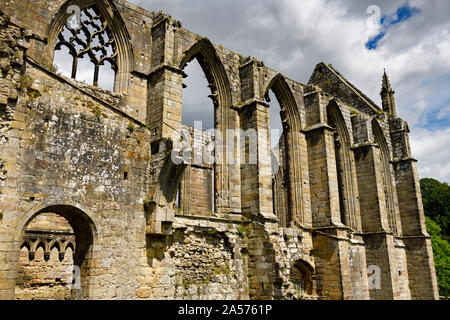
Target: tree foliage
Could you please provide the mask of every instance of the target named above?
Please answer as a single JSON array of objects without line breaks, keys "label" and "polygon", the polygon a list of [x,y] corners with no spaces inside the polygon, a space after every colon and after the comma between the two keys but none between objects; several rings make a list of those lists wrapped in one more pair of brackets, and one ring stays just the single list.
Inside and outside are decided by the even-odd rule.
[{"label": "tree foliage", "polygon": [[440,295],[445,296],[450,296],[450,243],[447,241],[442,239],[440,235],[441,229],[437,223],[430,219],[431,218],[426,217],[427,229],[431,237],[433,251],[435,263],[436,274],[438,279],[438,283]]},{"label": "tree foliage", "polygon": [[442,183],[437,180],[429,178],[425,178],[420,180],[425,215],[429,217],[438,224],[441,229],[441,233],[443,238],[450,239],[449,225],[450,227],[450,214],[449,210],[450,204],[450,186],[446,183]]},{"label": "tree foliage", "polygon": [[431,237],[435,263],[436,272],[438,281],[440,295],[450,297],[450,244],[448,240],[450,240],[449,228],[450,222],[450,215],[449,211],[450,201],[450,188],[448,183],[442,183],[435,179],[428,178],[420,180],[424,209],[426,217],[426,221],[427,229]]}]

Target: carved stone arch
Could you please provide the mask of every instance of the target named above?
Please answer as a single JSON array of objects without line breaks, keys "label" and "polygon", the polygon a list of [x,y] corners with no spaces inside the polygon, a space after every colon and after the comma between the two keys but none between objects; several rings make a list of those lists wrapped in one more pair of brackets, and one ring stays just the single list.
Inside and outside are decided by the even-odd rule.
[{"label": "carved stone arch", "polygon": [[355,165],[352,153],[350,149],[351,143],[351,137],[340,107],[338,102],[333,98],[327,106],[326,111],[327,122],[330,127],[334,128],[334,146],[337,174],[339,195],[339,199],[341,215],[341,222],[345,225],[355,230],[359,230],[358,217],[359,213],[358,190],[357,186]]},{"label": "carved stone arch", "polygon": [[58,252],[60,252],[62,247],[61,245],[62,245],[60,240],[58,239],[54,239],[50,241],[48,245],[50,253],[51,251],[55,246],[57,248]]},{"label": "carved stone arch", "polygon": [[285,182],[286,191],[287,211],[283,220],[287,222],[286,226],[305,225],[303,197],[302,199],[302,177],[301,140],[303,135],[300,131],[302,127],[300,114],[298,106],[292,91],[284,76],[278,72],[269,82],[264,91],[264,97],[267,102],[270,102],[269,91],[273,91],[281,107],[280,115],[283,126],[284,152],[282,158],[284,162],[281,166],[285,168]]},{"label": "carved stone arch", "polygon": [[54,15],[51,23],[47,31],[47,36],[48,44],[51,49],[52,59],[58,41],[58,37],[66,23],[73,13],[68,13],[68,8],[73,5],[78,7],[82,10],[91,7],[95,7],[100,13],[105,20],[114,40],[117,51],[117,57],[116,61],[117,67],[114,85],[114,91],[119,92],[127,92],[129,85],[130,75],[134,67],[134,58],[132,46],[130,42],[131,38],[126,27],[126,25],[119,12],[112,1],[104,0],[68,0],[63,3],[59,9]]},{"label": "carved stone arch", "polygon": [[[299,282],[299,280],[303,280],[304,292],[307,295],[311,296],[316,295],[316,284],[314,279],[315,271],[314,267],[308,262],[302,259],[298,259],[293,262],[291,266],[290,273],[290,280],[294,285],[295,290],[296,282]],[[301,283],[297,283],[300,287]]]},{"label": "carved stone arch", "polygon": [[38,238],[33,242],[32,247],[32,252],[36,252],[37,248],[38,249],[41,245],[45,253],[47,251],[48,245],[45,240],[46,239]]},{"label": "carved stone arch", "polygon": [[374,139],[374,142],[378,144],[384,156],[391,162],[392,158],[390,150],[385,136],[383,130],[381,126],[376,118],[373,118],[371,123],[372,127],[372,131]]},{"label": "carved stone arch", "polygon": [[227,141],[227,130],[230,128],[235,111],[231,108],[233,103],[232,98],[230,82],[225,68],[212,43],[207,38],[202,38],[193,43],[184,53],[179,62],[179,67],[182,71],[191,60],[197,59],[207,79],[211,93],[210,98],[212,99],[214,106],[215,129],[221,134],[220,141],[220,148],[216,147],[215,180],[215,209],[217,213],[229,213],[231,210],[231,197],[232,187],[229,174],[228,157],[226,149]]},{"label": "carved stone arch", "polygon": [[[91,217],[92,215],[83,209],[67,202],[51,202],[37,206],[24,215],[17,223],[16,233],[14,237],[14,241],[17,245],[19,249],[27,227],[37,216],[43,213],[53,213],[65,218],[72,228],[74,232],[76,244],[74,254],[74,265],[80,267],[81,277],[81,286],[83,290],[74,291],[74,298],[86,298],[90,296],[89,280],[93,257],[95,253],[93,248],[97,238],[97,231],[94,223]],[[34,248],[42,242],[47,253],[49,253],[49,244],[43,239],[39,238],[34,245]]]},{"label": "carved stone arch", "polygon": [[186,66],[186,65],[196,57],[209,83],[213,101],[216,107],[227,108],[232,107],[232,99],[230,82],[225,69],[221,60],[217,53],[215,48],[211,42],[206,38],[202,38],[191,45],[184,53],[180,60],[179,67],[182,71]]},{"label": "carved stone arch", "polygon": [[386,208],[389,226],[392,232],[396,235],[400,235],[400,226],[398,220],[396,206],[396,201],[394,182],[392,178],[392,172],[391,167],[392,155],[383,130],[377,119],[373,118],[372,122],[371,122],[374,141],[379,146],[380,150],[380,158],[381,166],[383,171],[382,174],[385,197]]},{"label": "carved stone arch", "polygon": [[75,253],[76,248],[76,244],[71,240],[67,240],[69,241],[66,241],[64,245],[64,249],[63,253],[65,254],[65,253],[69,247],[71,248],[73,253]]},{"label": "carved stone arch", "polygon": [[30,253],[33,244],[32,243],[29,239],[24,239],[21,245],[20,249],[23,249],[21,248],[26,247]]},{"label": "carved stone arch", "polygon": [[343,140],[346,144],[347,147],[349,147],[351,140],[349,131],[345,121],[341,110],[338,102],[334,99],[332,99],[327,106],[327,121],[328,125],[333,124]]},{"label": "carved stone arch", "polygon": [[269,82],[264,92],[264,97],[267,102],[270,102],[269,93],[271,89],[274,93],[280,105],[282,112],[286,112],[284,118],[283,125],[286,123],[290,130],[297,131],[302,130],[301,123],[301,119],[298,107],[294,96],[290,87],[285,78],[281,73],[277,73]]}]

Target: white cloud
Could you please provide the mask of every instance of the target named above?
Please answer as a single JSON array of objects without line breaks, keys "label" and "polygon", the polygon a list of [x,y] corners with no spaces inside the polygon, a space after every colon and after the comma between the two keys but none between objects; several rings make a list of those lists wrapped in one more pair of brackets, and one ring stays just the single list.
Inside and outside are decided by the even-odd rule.
[{"label": "white cloud", "polygon": [[[421,175],[449,180],[449,157],[445,150],[448,146],[449,129],[437,129],[429,126],[428,121],[435,117],[448,120],[448,102],[450,94],[438,80],[450,76],[450,2],[435,0],[409,0],[410,7],[420,8],[420,13],[401,23],[391,26],[376,50],[367,51],[365,44],[375,30],[367,27],[368,18],[367,9],[375,1],[367,0],[282,0],[278,1],[264,0],[192,0],[187,3],[180,0],[154,0],[150,1],[134,0],[131,1],[150,10],[162,10],[182,21],[184,26],[194,32],[208,36],[214,42],[241,53],[259,58],[267,65],[300,82],[307,82],[315,65],[321,61],[333,64],[340,72],[376,102],[380,103],[379,93],[383,68],[387,68],[396,94],[398,115],[409,122],[412,132],[412,147],[418,159]],[[405,4],[405,0],[377,1],[380,6],[382,15],[393,15],[399,7]],[[450,128],[450,121],[445,125]],[[433,145],[433,152],[428,152]]]},{"label": "white cloud", "polygon": [[448,118],[449,118],[450,114],[450,105],[448,105],[448,106],[440,110],[440,111],[437,116],[438,120],[442,120]]},{"label": "white cloud", "polygon": [[433,131],[421,128],[417,128],[411,132],[411,145],[413,156],[419,160],[419,173],[421,177],[433,177],[443,181],[450,182],[450,133],[450,128],[445,128],[447,129]]}]

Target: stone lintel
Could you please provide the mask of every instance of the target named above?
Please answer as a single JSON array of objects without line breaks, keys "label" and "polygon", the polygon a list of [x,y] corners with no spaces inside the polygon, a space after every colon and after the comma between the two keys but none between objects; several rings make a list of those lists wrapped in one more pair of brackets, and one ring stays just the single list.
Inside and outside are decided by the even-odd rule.
[{"label": "stone lintel", "polygon": [[184,77],[186,77],[187,76],[185,72],[181,69],[179,68],[165,63],[158,66],[151,70],[147,77],[150,78],[154,75],[164,70],[168,70],[182,75]]},{"label": "stone lintel", "polygon": [[231,108],[238,111],[242,111],[249,107],[254,106],[252,105],[258,104],[267,108],[269,108],[269,104],[262,100],[258,98],[252,98],[244,102],[243,103],[243,104],[239,106],[232,106]]},{"label": "stone lintel", "polygon": [[394,160],[390,162],[393,163],[398,163],[411,161],[412,162],[418,162],[418,160],[412,157],[408,157],[406,158],[398,159],[394,159]]},{"label": "stone lintel", "polygon": [[336,130],[327,124],[325,123],[320,123],[315,125],[314,125],[310,127],[305,128],[301,130],[300,129],[300,133],[306,134],[320,129],[333,131]]}]

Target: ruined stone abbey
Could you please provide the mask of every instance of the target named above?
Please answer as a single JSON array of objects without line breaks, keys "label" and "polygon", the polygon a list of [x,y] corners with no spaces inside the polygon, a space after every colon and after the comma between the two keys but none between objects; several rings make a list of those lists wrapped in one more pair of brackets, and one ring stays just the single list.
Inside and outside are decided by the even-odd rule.
[{"label": "ruined stone abbey", "polygon": [[[0,299],[438,299],[438,292],[430,238],[426,230],[416,161],[411,155],[408,124],[396,115],[394,92],[385,72],[382,81],[382,107],[378,106],[327,63],[318,63],[307,84],[291,80],[252,57],[244,57],[183,28],[181,23],[165,13],[148,11],[122,0],[1,0],[0,11]],[[196,58],[209,84],[211,104],[203,107],[214,109],[215,134],[182,125],[183,85],[186,65]],[[269,111],[269,92],[273,92],[281,107],[282,133],[276,155],[271,150]],[[54,66],[55,56],[65,52],[72,74],[62,75]],[[92,68],[90,84],[79,80],[83,58],[89,58]],[[114,80],[113,89],[101,86],[107,76]],[[203,156],[206,149],[213,150],[213,162]],[[173,157],[187,154],[202,160],[194,163],[185,157]],[[280,170],[271,170],[276,157]]]}]

